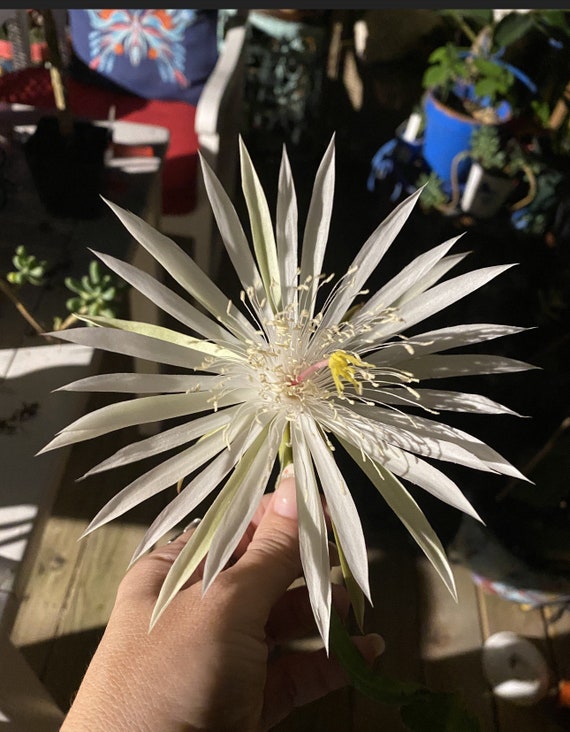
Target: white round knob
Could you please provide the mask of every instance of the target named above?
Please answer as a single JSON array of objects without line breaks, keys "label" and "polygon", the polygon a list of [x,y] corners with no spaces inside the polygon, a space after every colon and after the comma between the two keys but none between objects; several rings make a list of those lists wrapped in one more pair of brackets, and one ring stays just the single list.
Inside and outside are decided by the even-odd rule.
[{"label": "white round knob", "polygon": [[547,694],[549,686],[550,676],[545,658],[536,646],[530,641],[511,631],[503,631],[490,636],[484,643],[482,656],[484,672],[493,692],[496,696],[518,705],[525,706],[531,705],[537,702]]}]

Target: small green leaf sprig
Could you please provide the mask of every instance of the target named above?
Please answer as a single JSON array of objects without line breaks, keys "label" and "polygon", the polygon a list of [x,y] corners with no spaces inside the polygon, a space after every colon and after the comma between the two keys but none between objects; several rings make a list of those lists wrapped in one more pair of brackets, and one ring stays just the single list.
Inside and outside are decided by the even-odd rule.
[{"label": "small green leaf sprig", "polygon": [[[64,281],[65,285],[74,295],[66,300],[66,307],[70,314],[65,318],[55,316],[52,330],[63,330],[75,324],[81,315],[115,317],[117,313],[125,283],[117,280],[111,273],[103,272],[97,259],[89,263],[88,273],[77,279],[67,276]],[[46,260],[40,260],[33,254],[28,253],[23,244],[16,248],[12,261],[15,270],[7,272],[5,281],[0,278],[0,291],[9,298],[20,313],[39,335],[43,334],[46,330],[32,315],[16,294],[17,289],[25,285],[44,286],[47,280],[48,264]]]}]

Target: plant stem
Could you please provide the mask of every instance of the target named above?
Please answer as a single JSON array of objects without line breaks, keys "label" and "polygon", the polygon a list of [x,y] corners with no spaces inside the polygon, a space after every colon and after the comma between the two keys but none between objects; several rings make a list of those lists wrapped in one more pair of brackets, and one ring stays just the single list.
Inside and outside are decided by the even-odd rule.
[{"label": "plant stem", "polygon": [[0,289],[10,300],[25,319],[34,329],[38,335],[42,335],[46,331],[35,319],[23,304],[17,297],[9,286],[0,279]]},{"label": "plant stem", "polygon": [[449,10],[450,14],[463,32],[468,38],[472,44],[477,40],[477,36],[464,20],[458,12],[454,10]]},{"label": "plant stem", "polygon": [[63,330],[68,328],[78,321],[78,319],[74,314],[70,314],[59,326],[56,330]]}]

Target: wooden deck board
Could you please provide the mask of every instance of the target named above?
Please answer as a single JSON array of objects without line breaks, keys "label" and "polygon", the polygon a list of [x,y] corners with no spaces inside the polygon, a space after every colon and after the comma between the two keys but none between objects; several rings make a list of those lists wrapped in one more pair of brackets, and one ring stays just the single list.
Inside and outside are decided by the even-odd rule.
[{"label": "wooden deck board", "polygon": [[466,709],[479,720],[482,730],[493,730],[495,723],[495,705],[483,672],[481,660],[481,645],[483,640],[475,588],[469,570],[460,565],[453,565],[458,597],[456,603],[429,562],[422,558],[419,562],[421,597],[422,601],[420,647],[426,685],[435,691],[458,692]]}]

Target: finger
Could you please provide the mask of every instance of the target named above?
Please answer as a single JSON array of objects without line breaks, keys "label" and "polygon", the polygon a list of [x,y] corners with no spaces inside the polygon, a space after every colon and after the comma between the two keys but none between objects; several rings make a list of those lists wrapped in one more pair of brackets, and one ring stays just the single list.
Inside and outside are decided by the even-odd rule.
[{"label": "finger", "polygon": [[[289,590],[278,600],[271,610],[266,627],[266,635],[270,648],[274,644],[305,638],[318,633],[306,586],[300,586]],[[344,587],[335,584],[332,588],[332,602],[343,620],[348,615],[350,603],[347,591]]]},{"label": "finger", "polygon": [[273,495],[271,492],[263,496],[250,522],[243,536],[234,551],[234,556],[236,559],[242,556],[247,549],[262,519],[265,514],[272,499]]},{"label": "finger", "polygon": [[[180,535],[169,542],[154,549],[148,554],[140,559],[131,567],[122,580],[119,589],[122,594],[129,591],[142,592],[158,597],[162,584],[172,565],[196,529],[199,520],[197,519],[189,524]],[[203,575],[205,560],[203,560],[189,579],[187,584],[192,584],[202,579]]]},{"label": "finger", "polygon": [[301,564],[299,550],[295,482],[292,477],[284,477],[280,482],[256,531],[244,554],[229,572],[235,573],[244,597],[255,600],[256,607],[264,619],[264,625],[271,608],[296,578],[301,575]]},{"label": "finger", "polygon": [[[349,684],[349,679],[339,663],[333,656],[327,657],[325,649],[309,653],[293,653],[280,657],[270,664],[264,695],[264,703],[262,715],[262,730],[269,729],[291,713],[293,709],[309,703]],[[371,634],[353,638],[353,641],[369,665],[384,651],[384,642],[380,635]]]}]

